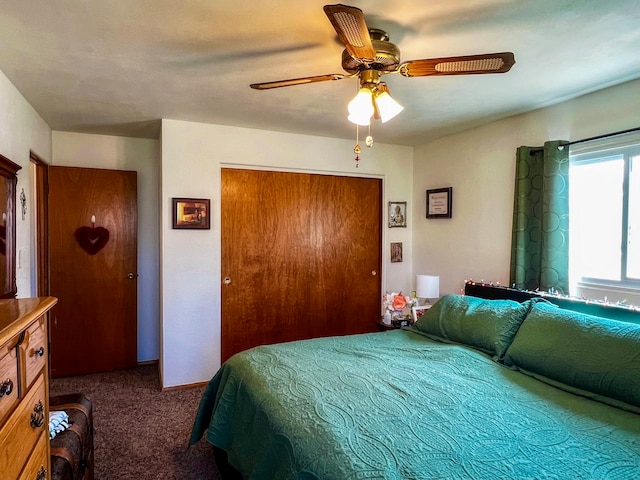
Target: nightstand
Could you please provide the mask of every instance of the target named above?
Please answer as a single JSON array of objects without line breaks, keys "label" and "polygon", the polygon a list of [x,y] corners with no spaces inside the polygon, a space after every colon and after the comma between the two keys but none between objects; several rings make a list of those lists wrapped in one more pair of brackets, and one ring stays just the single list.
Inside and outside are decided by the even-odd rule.
[{"label": "nightstand", "polygon": [[406,315],[406,316],[394,319],[391,324],[387,324],[383,323],[382,319],[378,319],[376,323],[380,331],[384,331],[389,330],[401,328],[404,326],[408,326],[413,323],[413,319],[411,315]]},{"label": "nightstand", "polygon": [[382,322],[382,319],[378,319],[376,322],[376,324],[379,330],[382,331],[391,330],[397,328],[392,325],[388,325]]}]

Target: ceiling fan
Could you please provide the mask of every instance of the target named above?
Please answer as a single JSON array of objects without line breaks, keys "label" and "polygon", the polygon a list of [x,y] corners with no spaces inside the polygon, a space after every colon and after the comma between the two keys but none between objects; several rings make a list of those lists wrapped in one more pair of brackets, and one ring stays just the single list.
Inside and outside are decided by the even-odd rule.
[{"label": "ceiling fan", "polygon": [[447,75],[461,75],[503,73],[508,72],[515,63],[514,54],[509,52],[414,60],[400,62],[400,49],[389,41],[389,37],[385,31],[367,26],[363,12],[358,8],[340,4],[323,6],[324,11],[345,47],[342,56],[342,67],[349,74],[330,74],[251,84],[252,89],[263,90],[312,83],[358,77],[360,82],[360,90],[349,106],[349,120],[360,125],[368,125],[370,117],[380,118],[384,123],[401,111],[402,107],[390,97],[386,83],[379,80],[381,76],[387,74],[398,73],[405,77],[417,77]]}]

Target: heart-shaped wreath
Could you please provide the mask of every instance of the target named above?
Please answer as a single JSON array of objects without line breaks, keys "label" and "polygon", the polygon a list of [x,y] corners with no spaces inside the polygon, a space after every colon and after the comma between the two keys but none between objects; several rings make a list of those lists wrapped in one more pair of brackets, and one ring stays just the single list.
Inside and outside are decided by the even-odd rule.
[{"label": "heart-shaped wreath", "polygon": [[109,239],[109,231],[103,227],[95,227],[81,226],[75,232],[75,237],[80,246],[90,255],[94,255],[100,251],[107,243]]}]

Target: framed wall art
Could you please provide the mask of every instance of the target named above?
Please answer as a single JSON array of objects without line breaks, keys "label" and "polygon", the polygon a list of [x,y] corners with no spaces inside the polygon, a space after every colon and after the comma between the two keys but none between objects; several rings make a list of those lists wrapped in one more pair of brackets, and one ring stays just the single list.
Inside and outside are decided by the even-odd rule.
[{"label": "framed wall art", "polygon": [[182,198],[173,198],[172,201],[173,206],[172,211],[172,229],[210,229],[210,199]]},{"label": "framed wall art", "polygon": [[412,307],[412,320],[414,323],[428,310],[433,306],[429,304],[427,305],[417,305]]},{"label": "framed wall art", "polygon": [[399,263],[403,261],[403,246],[402,242],[393,242],[389,245],[391,245],[391,263]]},{"label": "framed wall art", "polygon": [[407,202],[388,202],[388,227],[407,227],[406,214]]},{"label": "framed wall art", "polygon": [[452,187],[444,187],[446,188],[430,189],[426,191],[426,218],[452,218]]}]

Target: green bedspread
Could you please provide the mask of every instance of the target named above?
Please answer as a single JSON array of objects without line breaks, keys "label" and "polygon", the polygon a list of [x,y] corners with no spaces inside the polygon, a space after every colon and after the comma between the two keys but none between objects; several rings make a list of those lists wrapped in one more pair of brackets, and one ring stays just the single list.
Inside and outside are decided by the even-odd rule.
[{"label": "green bedspread", "polygon": [[464,346],[440,343],[405,329],[386,332],[319,339],[259,347],[237,354],[226,362],[205,390],[192,432],[191,443],[195,443],[206,433],[206,440],[227,452],[230,463],[247,479],[501,479],[640,479],[640,416],[560,390],[498,364],[484,354]]}]

